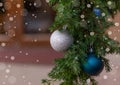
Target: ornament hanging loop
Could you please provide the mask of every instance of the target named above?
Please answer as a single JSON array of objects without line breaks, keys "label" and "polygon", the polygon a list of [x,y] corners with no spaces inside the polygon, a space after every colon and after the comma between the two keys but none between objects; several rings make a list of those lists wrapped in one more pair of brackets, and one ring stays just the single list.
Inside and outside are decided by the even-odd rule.
[{"label": "ornament hanging loop", "polygon": [[89,47],[89,52],[92,53],[93,51],[93,42],[92,42]]}]

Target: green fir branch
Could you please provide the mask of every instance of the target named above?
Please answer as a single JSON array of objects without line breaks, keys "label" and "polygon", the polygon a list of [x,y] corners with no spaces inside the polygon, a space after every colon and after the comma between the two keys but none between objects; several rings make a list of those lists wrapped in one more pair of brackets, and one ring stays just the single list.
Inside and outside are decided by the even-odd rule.
[{"label": "green fir branch", "polygon": [[[106,54],[113,53],[119,53],[120,55],[120,46],[119,42],[115,41],[109,37],[106,33],[106,31],[109,27],[114,26],[114,22],[110,22],[107,20],[109,16],[114,18],[114,17],[117,12],[120,11],[120,1],[118,0],[111,0],[112,4],[111,5],[111,6],[108,5],[108,1],[111,1],[109,0],[50,0],[49,4],[51,5],[56,12],[56,15],[55,20],[53,24],[50,28],[51,31],[53,31],[57,29],[62,30],[65,28],[65,29],[69,31],[74,38],[74,43],[68,49],[65,53],[63,58],[62,58],[55,60],[55,66],[48,75],[51,78],[49,79],[45,79],[41,82],[44,84],[51,85],[53,85],[51,84],[58,80],[60,81],[60,85],[87,85],[87,80],[90,79],[91,83],[91,85],[96,85],[98,84],[96,80],[93,79],[90,75],[83,71],[82,66],[83,64],[86,60],[87,53],[89,52],[89,47],[92,43],[94,51],[94,52],[99,58],[100,56],[104,64],[105,68],[107,72],[111,71],[111,68],[109,64],[109,60],[105,58]],[[96,16],[94,12],[93,13],[94,8],[99,8],[101,11],[101,13],[105,13],[105,16]],[[94,35],[89,34],[94,31]],[[92,6],[91,7],[87,7],[88,4]],[[106,51],[106,48],[110,49]],[[82,18],[81,16],[82,14]]]}]

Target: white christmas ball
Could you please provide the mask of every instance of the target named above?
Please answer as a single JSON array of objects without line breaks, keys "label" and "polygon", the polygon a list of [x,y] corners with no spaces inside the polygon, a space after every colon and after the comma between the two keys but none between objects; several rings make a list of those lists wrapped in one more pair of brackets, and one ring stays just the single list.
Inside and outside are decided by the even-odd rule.
[{"label": "white christmas ball", "polygon": [[73,38],[69,33],[68,31],[64,30],[61,31],[57,30],[53,32],[50,38],[50,43],[52,47],[55,51],[59,51],[58,52],[67,50],[71,45],[73,42]]}]

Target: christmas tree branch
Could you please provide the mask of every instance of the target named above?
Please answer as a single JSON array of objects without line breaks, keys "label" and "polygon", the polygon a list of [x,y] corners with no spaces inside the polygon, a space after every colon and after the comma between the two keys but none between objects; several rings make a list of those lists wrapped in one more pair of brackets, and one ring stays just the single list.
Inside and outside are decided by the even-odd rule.
[{"label": "christmas tree branch", "polygon": [[[86,72],[83,68],[84,64],[87,65],[86,62],[88,62],[88,57],[91,57],[97,59],[99,66],[96,67],[101,67],[100,72],[102,68],[103,67],[101,63],[105,66],[106,71],[108,72],[112,69],[111,68],[109,64],[109,60],[105,58],[106,54],[113,53],[120,53],[120,46],[118,42],[110,38],[109,37],[106,32],[106,31],[110,26],[114,26],[114,23],[109,21],[108,22],[108,17],[113,17],[113,19],[115,15],[120,9],[120,1],[118,0],[71,0],[50,0],[50,4],[56,12],[56,16],[54,22],[55,23],[51,26],[50,30],[53,31],[57,29],[61,30],[65,29],[66,30],[73,36],[74,40],[73,44],[67,49],[64,55],[64,57],[59,59],[55,60],[55,66],[48,75],[51,78],[43,80],[43,83],[45,83],[48,85],[53,85],[51,84],[55,82],[53,81],[60,81],[60,85],[87,85],[87,80],[90,79],[91,85],[97,85],[97,82],[93,79],[91,74]],[[91,47],[94,51],[91,55],[90,53],[89,55]],[[89,65],[87,69],[91,69],[89,67]],[[94,71],[95,70],[92,70],[92,74]],[[92,63],[94,62],[92,59]],[[92,45],[92,47],[89,46]],[[90,71],[88,70],[87,70],[88,72]]]}]

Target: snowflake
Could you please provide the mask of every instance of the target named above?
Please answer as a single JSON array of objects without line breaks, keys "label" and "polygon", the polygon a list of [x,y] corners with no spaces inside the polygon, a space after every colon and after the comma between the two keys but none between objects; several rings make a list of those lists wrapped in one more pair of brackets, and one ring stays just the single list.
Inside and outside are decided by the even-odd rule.
[{"label": "snowflake", "polygon": [[13,17],[9,17],[9,21],[13,21],[15,19]]},{"label": "snowflake", "polygon": [[108,35],[112,35],[112,31],[108,31]]},{"label": "snowflake", "polygon": [[105,75],[104,74],[103,79],[107,80],[105,79],[108,79],[108,77],[109,76]]},{"label": "snowflake", "polygon": [[4,6],[2,5],[4,4],[0,2],[0,7]]},{"label": "snowflake", "polygon": [[116,21],[115,26],[119,26],[120,24],[117,22]]},{"label": "snowflake", "polygon": [[16,57],[12,56],[10,58],[12,61],[16,59],[14,58]]},{"label": "snowflake", "polygon": [[10,73],[10,69],[6,69],[5,71],[6,73]]},{"label": "snowflake", "polygon": [[16,4],[16,7],[19,8],[22,6],[20,4]]},{"label": "snowflake", "polygon": [[90,32],[90,35],[93,36],[94,36],[95,33],[94,32]]},{"label": "snowflake", "polygon": [[6,43],[1,43],[1,46],[4,47],[6,46]]}]

